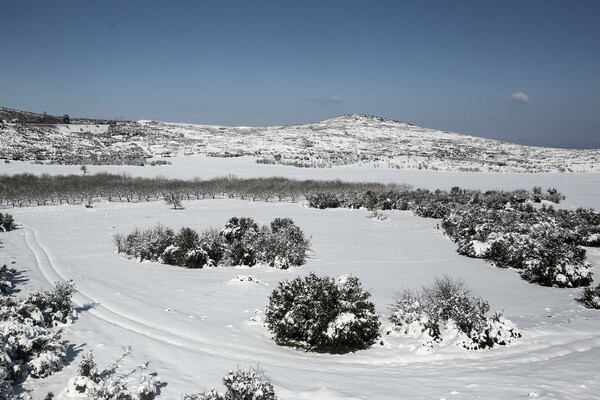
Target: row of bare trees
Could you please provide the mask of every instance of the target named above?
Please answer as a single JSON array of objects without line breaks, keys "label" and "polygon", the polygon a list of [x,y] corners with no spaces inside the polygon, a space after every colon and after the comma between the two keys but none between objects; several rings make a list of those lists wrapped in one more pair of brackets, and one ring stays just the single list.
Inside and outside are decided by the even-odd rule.
[{"label": "row of bare trees", "polygon": [[339,181],[299,180],[277,177],[241,179],[232,175],[204,180],[197,178],[191,180],[171,179],[162,177],[150,178],[135,177],[125,174],[115,174],[101,173],[93,175],[37,175],[27,173],[14,175],[0,175],[0,205],[11,207],[36,206],[55,204],[89,204],[98,200],[129,202],[144,202],[160,200],[193,200],[223,198],[234,198],[267,201],[297,201],[316,193],[340,193],[373,190],[406,190],[411,188],[407,185],[387,185],[376,183],[354,183]]}]

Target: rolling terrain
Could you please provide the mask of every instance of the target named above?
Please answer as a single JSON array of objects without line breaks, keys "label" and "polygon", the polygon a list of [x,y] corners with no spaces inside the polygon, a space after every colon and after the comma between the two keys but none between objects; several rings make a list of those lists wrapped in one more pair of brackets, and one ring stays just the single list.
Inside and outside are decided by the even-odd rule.
[{"label": "rolling terrain", "polygon": [[596,172],[600,163],[600,150],[574,150],[525,146],[460,134],[424,128],[398,121],[360,114],[347,115],[310,124],[267,127],[233,127],[171,123],[152,121],[114,121],[72,118],[66,124],[62,117],[54,117],[0,108],[0,156],[8,160],[27,160],[60,164],[144,164],[148,158],[199,155],[218,157],[252,156],[258,163],[290,165],[300,167],[328,167],[352,164],[368,164],[397,169],[403,169],[480,172]]}]

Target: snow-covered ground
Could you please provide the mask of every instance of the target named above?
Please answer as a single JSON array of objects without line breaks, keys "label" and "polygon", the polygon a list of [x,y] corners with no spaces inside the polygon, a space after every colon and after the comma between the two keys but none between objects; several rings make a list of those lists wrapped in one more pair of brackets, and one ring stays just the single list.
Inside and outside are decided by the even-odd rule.
[{"label": "snow-covered ground", "polygon": [[[405,211],[386,212],[388,219],[374,221],[366,210],[314,210],[297,203],[262,202],[222,199],[184,202],[185,210],[172,210],[161,202],[132,204],[99,202],[91,209],[71,205],[9,209],[22,228],[1,235],[0,264],[15,260],[17,268],[25,269],[26,290],[49,289],[52,281],[73,279],[80,292],[74,297],[80,309],[79,320],[65,328],[65,336],[73,345],[71,362],[64,370],[46,380],[26,382],[36,400],[51,390],[58,399],[69,378],[75,375],[81,355],[91,349],[100,367],[106,367],[121,351],[122,346],[133,345],[133,356],[125,360],[124,371],[148,360],[164,382],[161,399],[181,399],[181,395],[221,386],[221,379],[229,369],[260,365],[272,380],[280,399],[522,399],[593,399],[600,391],[600,312],[583,308],[576,300],[581,290],[539,287],[523,281],[515,271],[495,268],[482,260],[458,256],[454,245],[436,228],[437,220],[419,218]],[[415,340],[386,337],[371,349],[345,355],[312,354],[275,345],[261,322],[270,293],[280,280],[310,273],[337,277],[347,273],[359,277],[385,321],[396,292],[431,284],[436,277],[462,278],[475,294],[488,300],[492,310],[503,309],[506,317],[516,323],[524,336],[508,346],[473,352],[454,347],[437,348],[428,354],[417,351]],[[248,216],[265,225],[276,217],[290,217],[310,236],[313,250],[306,266],[283,271],[265,267],[188,270],[154,263],[139,263],[116,254],[111,235],[160,224],[174,228],[189,226],[198,230],[222,226],[232,216]],[[340,179],[411,183],[417,187],[442,188],[457,186],[483,189],[552,186],[567,195],[566,207],[582,206],[600,208],[600,174],[495,174],[396,170],[366,166],[350,166],[316,170],[258,165],[246,158],[225,159],[190,157],[170,159],[174,165],[155,167],[111,167],[89,166],[89,172],[128,172],[135,176],[210,177],[232,173],[241,177],[283,175],[300,179]],[[26,171],[82,174],[78,167],[44,166],[15,163],[0,165],[0,174]],[[587,249],[597,276],[600,263],[600,249]],[[251,281],[237,278],[241,275],[256,278]]]},{"label": "snow-covered ground", "polygon": [[110,125],[44,125],[9,123],[0,124],[0,158],[15,160],[51,160],[56,163],[73,164],[85,162],[95,164],[141,164],[145,158],[156,156],[208,155],[225,157],[238,156],[256,156],[261,163],[303,166],[325,167],[363,162],[376,162],[384,166],[406,170],[474,171],[489,172],[596,172],[600,158],[600,150],[555,149],[520,145],[461,134],[419,127],[406,123],[368,115],[350,114],[310,124],[263,127],[231,127],[159,122],[155,121],[115,122]]},{"label": "snow-covered ground", "polygon": [[[571,173],[482,173],[453,171],[401,170],[371,163],[356,164],[324,168],[300,168],[289,166],[257,164],[254,157],[219,158],[195,155],[154,159],[170,161],[172,165],[150,166],[133,166],[87,165],[88,174],[103,172],[119,174],[124,173],[134,176],[149,177],[163,176],[168,178],[191,179],[198,177],[204,179],[233,175],[243,178],[280,176],[298,179],[332,180],[337,179],[355,182],[408,183],[416,188],[439,189],[449,189],[455,186],[471,189],[490,190],[496,189],[511,190],[522,188],[529,189],[537,185],[544,189],[552,187],[567,195],[566,207],[592,207],[600,210],[600,172],[575,174]],[[48,165],[14,161],[10,163],[0,163],[0,174],[32,173],[37,174],[81,174],[80,165]]]}]

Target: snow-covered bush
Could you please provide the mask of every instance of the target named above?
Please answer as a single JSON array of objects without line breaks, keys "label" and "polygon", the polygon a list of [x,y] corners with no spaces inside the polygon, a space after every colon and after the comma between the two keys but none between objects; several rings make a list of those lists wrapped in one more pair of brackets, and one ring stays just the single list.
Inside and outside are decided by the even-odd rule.
[{"label": "snow-covered bush", "polygon": [[583,289],[582,296],[579,300],[586,308],[600,309],[600,283],[595,288],[589,287]]},{"label": "snow-covered bush", "polygon": [[268,378],[260,367],[245,370],[239,369],[235,371],[231,370],[223,379],[223,383],[227,390],[224,395],[213,388],[207,392],[184,395],[182,400],[278,400],[269,378]]},{"label": "snow-covered bush", "polygon": [[475,206],[468,206],[451,212],[442,222],[442,226],[447,234],[458,244],[458,253],[468,256],[489,259],[498,267],[522,270],[522,277],[531,282],[546,286],[569,287],[585,286],[590,284],[592,279],[591,265],[586,261],[586,251],[578,245],[594,243],[595,232],[600,230],[600,218],[593,212],[582,210],[573,212],[543,207],[539,211],[529,207],[508,208],[504,210],[491,210]]},{"label": "snow-covered bush", "polygon": [[14,278],[17,273],[16,269],[8,267],[5,263],[0,269],[0,295],[7,295],[12,291],[13,287],[13,282],[12,282]]},{"label": "snow-covered bush", "polygon": [[336,208],[341,206],[341,202],[335,194],[331,193],[317,193],[312,195],[308,196],[307,200],[308,200],[309,207],[319,209]]},{"label": "snow-covered bush", "polygon": [[76,290],[74,283],[71,280],[66,282],[55,282],[55,290],[47,292],[37,292],[30,295],[27,301],[31,304],[35,305],[41,311],[47,326],[62,324],[69,322],[72,318],[73,314],[72,301],[72,297]]},{"label": "snow-covered bush", "polygon": [[142,261],[146,260],[153,261],[158,261],[164,252],[166,248],[174,244],[175,233],[170,229],[166,228],[159,224],[146,230],[140,230],[136,228],[133,232],[125,236],[118,234],[113,237],[114,242],[117,246],[117,251],[124,253]]},{"label": "snow-covered bush", "polygon": [[159,260],[166,264],[182,266],[189,268],[201,268],[209,262],[210,258],[205,250],[201,247],[200,236],[195,230],[184,226],[173,238],[173,243],[166,248],[164,250]]},{"label": "snow-covered bush", "polygon": [[526,266],[522,275],[530,282],[536,283],[543,286],[572,287],[587,286],[591,284],[592,280],[591,264],[586,259],[586,251],[582,248],[576,245],[569,243],[561,242],[551,235],[539,239],[538,246],[534,247],[533,253],[525,262]]},{"label": "snow-covered bush", "polygon": [[253,219],[245,217],[240,218],[236,217],[232,217],[226,224],[221,234],[225,242],[225,258],[228,265],[241,265],[252,266],[257,263],[257,250],[256,245],[259,233],[259,227]]},{"label": "snow-covered bush", "polygon": [[[132,353],[130,348],[125,348],[121,356],[117,358],[115,362],[99,373],[91,351],[84,355],[79,365],[78,375],[70,379],[64,391],[68,397],[80,397],[84,396],[89,399],[100,400],[154,400],[160,392],[161,380],[156,374],[147,374],[148,363],[140,365],[134,370],[127,373],[119,373],[118,370],[120,361]],[[133,377],[137,374],[137,382]]]},{"label": "snow-covered bush", "polygon": [[436,343],[452,341],[458,346],[473,350],[493,347],[497,345],[505,345],[514,339],[521,336],[513,323],[508,320],[499,312],[494,313],[492,317],[486,317],[490,307],[485,300],[471,296],[470,290],[461,282],[454,281],[447,277],[436,279],[432,287],[424,287],[421,294],[406,291],[398,296],[395,303],[390,308],[392,312],[390,319],[394,324],[397,332],[403,335],[414,336],[421,336],[425,345]]},{"label": "snow-covered bush", "polygon": [[270,380],[259,367],[251,368],[247,371],[239,369],[235,371],[230,370],[228,374],[223,379],[223,384],[227,389],[225,396],[225,400],[276,400],[277,398]]},{"label": "snow-covered bush", "polygon": [[270,229],[263,227],[260,232],[257,241],[257,251],[260,260],[275,268],[286,269],[292,266],[299,266],[305,264],[306,254],[309,249],[309,240],[305,238],[301,229],[289,218],[276,218],[270,225]]},{"label": "snow-covered bush", "polygon": [[12,215],[11,215],[7,213],[3,214],[4,213],[0,213],[0,231],[6,232],[15,229],[14,219],[13,219]]},{"label": "snow-covered bush", "polygon": [[440,339],[439,332],[440,327],[450,320],[454,321],[459,330],[469,335],[473,332],[480,332],[485,329],[487,319],[486,314],[489,310],[489,304],[481,298],[471,297],[469,289],[460,281],[454,281],[446,276],[440,279],[436,278],[434,284],[430,287],[424,287],[420,299],[422,311],[427,315],[428,319],[426,326],[433,338]]},{"label": "snow-covered bush", "polygon": [[206,392],[206,391],[201,393],[191,394],[187,394],[183,395],[182,400],[224,400],[225,398],[224,394],[220,392],[219,392],[215,389],[211,389],[210,391]]},{"label": "snow-covered bush", "polygon": [[272,293],[265,313],[267,325],[278,344],[299,347],[311,351],[333,353],[345,353],[370,347],[379,335],[380,322],[373,303],[369,301],[370,294],[362,290],[358,277],[346,276],[336,280],[330,277],[320,277],[311,273],[308,277],[282,281]]},{"label": "snow-covered bush", "polygon": [[283,269],[304,264],[309,246],[309,242],[300,228],[289,218],[277,218],[268,226],[259,227],[251,218],[232,217],[222,230],[210,229],[199,233],[190,228],[184,227],[177,233],[159,225],[144,231],[137,229],[129,235],[116,234],[113,238],[118,252],[130,255],[141,261],[148,260],[190,268],[202,268],[206,266],[232,266],[241,265],[252,266],[258,263],[263,263],[273,267]]},{"label": "snow-covered bush", "polygon": [[62,368],[68,344],[60,338],[60,330],[56,330],[53,326],[70,321],[73,312],[70,301],[75,289],[71,282],[65,283],[56,283],[55,291],[35,293],[26,298],[20,298],[5,296],[0,296],[0,376],[3,381],[0,389],[5,392],[10,391],[13,384],[18,384],[29,376],[36,378],[42,378],[52,374]]}]

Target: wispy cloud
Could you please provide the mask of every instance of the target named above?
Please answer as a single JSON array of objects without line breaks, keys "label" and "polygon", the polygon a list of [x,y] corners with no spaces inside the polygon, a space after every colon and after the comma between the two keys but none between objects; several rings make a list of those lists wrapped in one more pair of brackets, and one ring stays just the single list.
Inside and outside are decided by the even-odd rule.
[{"label": "wispy cloud", "polygon": [[327,101],[328,104],[338,104],[343,102],[343,99],[341,97],[337,96],[331,96]]},{"label": "wispy cloud", "polygon": [[328,105],[342,104],[345,101],[339,96],[330,96],[332,97],[322,98],[312,98],[302,99],[305,101],[313,102]]},{"label": "wispy cloud", "polygon": [[526,103],[531,103],[530,97],[527,94],[523,92],[516,92],[512,94],[509,97],[511,101],[528,104]]}]

